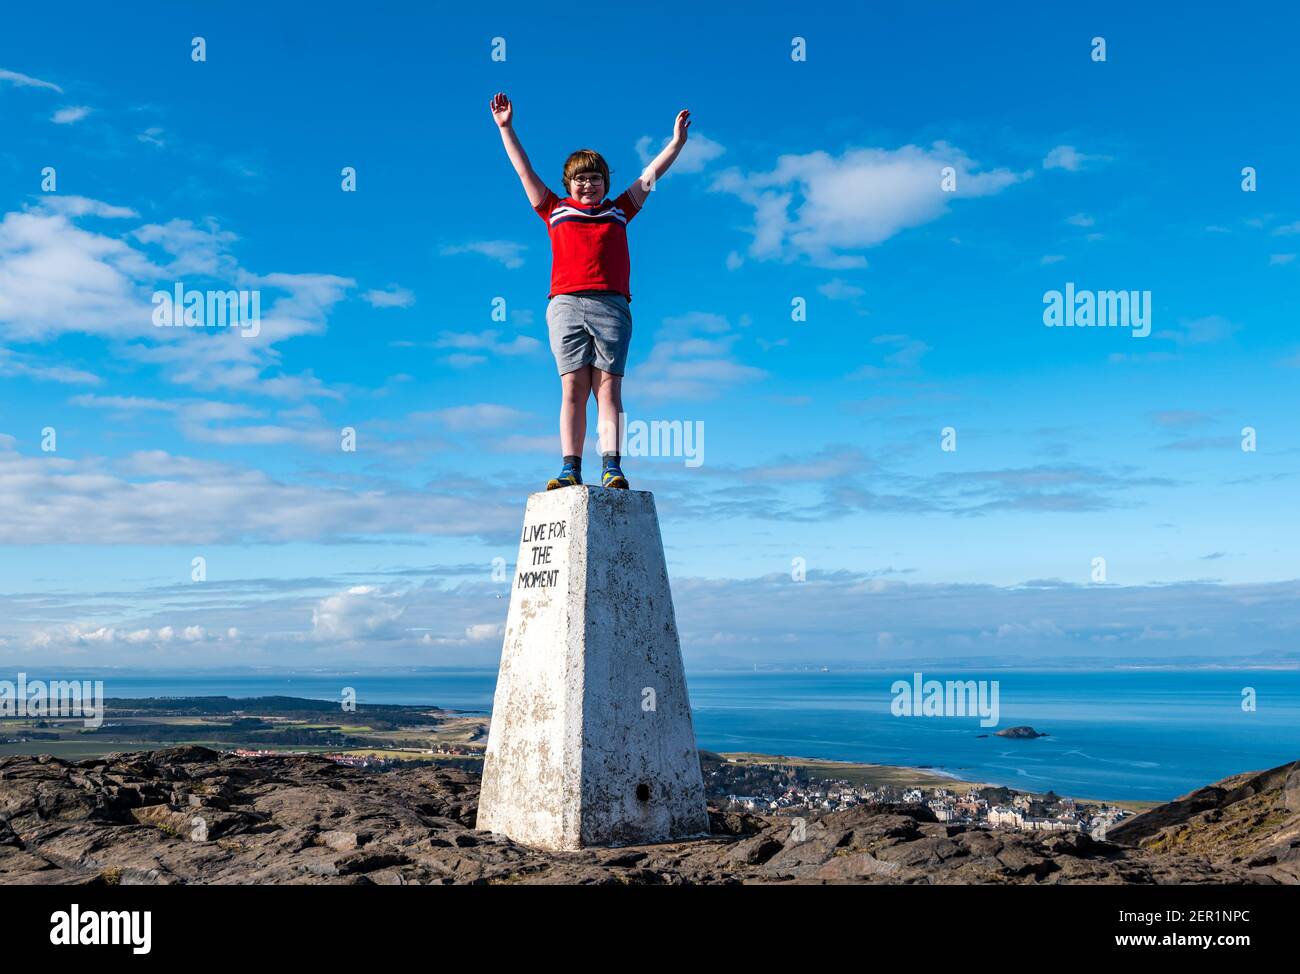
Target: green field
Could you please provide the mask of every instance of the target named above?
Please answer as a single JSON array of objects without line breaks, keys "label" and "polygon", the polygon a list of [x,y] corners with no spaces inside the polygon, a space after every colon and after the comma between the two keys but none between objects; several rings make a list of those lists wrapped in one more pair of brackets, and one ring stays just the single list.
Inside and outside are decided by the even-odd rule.
[{"label": "green field", "polygon": [[[424,753],[440,746],[457,745],[481,751],[486,718],[459,715],[426,707],[372,706],[342,713],[333,703],[281,697],[257,699],[199,698],[106,701],[104,718],[99,728],[87,728],[81,718],[0,719],[0,755],[47,754],[67,760],[79,760],[115,752],[144,751],[182,745],[199,745],[218,750],[242,748],[272,752],[373,754],[408,761],[474,760],[475,755],[436,755]],[[23,741],[11,740],[32,735],[36,738]]]}]

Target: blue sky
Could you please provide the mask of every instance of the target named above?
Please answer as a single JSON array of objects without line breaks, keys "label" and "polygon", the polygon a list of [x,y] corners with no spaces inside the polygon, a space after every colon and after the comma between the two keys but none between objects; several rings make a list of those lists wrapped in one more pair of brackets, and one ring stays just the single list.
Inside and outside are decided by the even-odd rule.
[{"label": "blue sky", "polygon": [[[0,64],[0,658],[18,664],[170,666],[494,665],[509,595],[492,559],[512,561],[524,501],[557,467],[557,379],[544,332],[549,244],[503,153],[487,100],[505,89],[532,163],[554,189],[566,154],[582,146],[605,153],[620,191],[668,137],[680,107],[693,115],[690,145],[630,227],[634,336],[624,392],[629,419],[683,421],[704,429],[704,459],[629,458],[625,472],[658,500],[688,665],[958,658],[978,660],[1297,658],[1296,489],[1300,203],[1293,12],[1265,5],[1248,16],[1191,3],[1170,14],[1112,3],[1068,9],[913,4],[897,10],[757,3],[734,15],[607,6],[592,36],[528,4],[479,11],[384,3],[315,5],[312,17],[262,4],[155,4],[122,10],[72,3],[54,33],[42,8],[7,11]],[[263,333],[154,328],[150,294],[175,286],[260,290]],[[1043,295],[1070,282],[1080,289],[1150,291],[1152,331],[1043,327]],[[343,427],[357,430],[357,452],[339,449]],[[206,581],[191,581],[192,558],[206,559]],[[204,37],[207,60],[191,60],[192,37]],[[806,39],[807,60],[791,60],[793,37]],[[956,192],[940,189],[943,166],[955,170]],[[943,428],[956,429],[957,450],[941,450]]]}]

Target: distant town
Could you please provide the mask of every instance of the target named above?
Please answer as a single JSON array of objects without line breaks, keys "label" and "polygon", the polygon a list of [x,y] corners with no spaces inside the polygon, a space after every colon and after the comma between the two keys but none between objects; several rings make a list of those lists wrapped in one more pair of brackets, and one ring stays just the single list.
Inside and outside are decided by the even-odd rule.
[{"label": "distant town", "polygon": [[[733,758],[703,761],[706,798],[723,808],[767,815],[795,816],[805,812],[824,813],[866,804],[913,804],[927,806],[940,822],[1041,832],[1080,832],[1102,841],[1108,829],[1133,813],[1125,809],[1101,802],[1084,802],[1048,793],[1039,796],[1001,787],[963,788],[956,781],[953,788],[903,788],[885,784],[866,786],[840,778],[819,777],[796,765],[777,763],[742,763]],[[318,755],[341,765],[376,770],[393,770],[427,763],[430,757],[482,758],[482,747],[442,745],[433,749],[415,748],[401,749],[405,754],[330,753]],[[279,757],[298,752],[236,748],[228,752],[250,758]]]},{"label": "distant town", "polygon": [[1108,829],[1132,813],[1106,803],[1086,803],[1048,793],[1038,796],[1000,787],[964,788],[954,781],[954,788],[900,788],[889,785],[855,785],[847,780],[809,776],[802,767],[777,763],[763,764],[741,763],[729,758],[706,769],[706,789],[710,798],[727,808],[771,815],[796,815],[807,811],[829,812],[866,804],[918,804],[928,807],[939,821],[1021,831],[1082,832],[1097,840],[1104,839]]}]

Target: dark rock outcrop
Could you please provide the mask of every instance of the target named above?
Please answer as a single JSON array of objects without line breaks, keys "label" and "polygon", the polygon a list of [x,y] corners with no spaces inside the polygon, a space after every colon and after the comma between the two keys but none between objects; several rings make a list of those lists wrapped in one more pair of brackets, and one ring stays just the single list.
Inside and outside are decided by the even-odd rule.
[{"label": "dark rock outcrop", "polygon": [[[1213,800],[1189,797],[1139,816],[1125,831],[1131,843],[1097,842],[1075,832],[1041,835],[940,823],[925,806],[909,805],[864,806],[796,819],[710,810],[712,836],[690,842],[561,853],[534,850],[474,828],[479,779],[471,772],[429,766],[382,773],[346,767],[315,757],[240,758],[199,747],[181,747],[71,762],[25,755],[0,759],[0,884],[443,884],[478,883],[658,884],[823,883],[1295,883],[1292,846],[1300,787],[1294,766],[1218,784]],[[1257,832],[1282,827],[1270,840],[1223,836],[1217,846],[1202,815],[1250,804]],[[1158,839],[1177,828],[1184,839]]]},{"label": "dark rock outcrop", "polygon": [[1242,865],[1282,883],[1300,883],[1300,760],[1265,771],[1235,775],[1126,820],[1107,830],[1108,841],[1154,853],[1209,857],[1237,866]]}]

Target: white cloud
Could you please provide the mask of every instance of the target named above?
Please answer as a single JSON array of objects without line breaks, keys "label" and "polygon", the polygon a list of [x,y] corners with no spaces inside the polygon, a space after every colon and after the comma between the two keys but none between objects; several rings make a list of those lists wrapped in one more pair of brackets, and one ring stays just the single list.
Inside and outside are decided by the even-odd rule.
[{"label": "white cloud", "polygon": [[74,218],[88,215],[103,218],[115,219],[138,218],[137,212],[130,208],[105,203],[101,201],[79,196],[48,195],[41,198],[40,205],[42,209]]},{"label": "white cloud", "polygon": [[1210,315],[1195,319],[1181,319],[1176,326],[1158,331],[1156,337],[1172,341],[1178,345],[1192,345],[1212,343],[1225,340],[1239,330],[1240,326],[1221,315]]},{"label": "white cloud", "polygon": [[22,377],[45,381],[76,385],[95,385],[101,382],[100,377],[87,371],[59,364],[45,364],[36,357],[0,347],[0,377]]},{"label": "white cloud", "polygon": [[525,264],[521,253],[526,250],[526,246],[512,241],[498,240],[472,242],[461,245],[448,245],[441,248],[441,255],[448,256],[469,253],[478,254],[499,262],[509,269],[516,269]]},{"label": "white cloud", "polygon": [[360,585],[321,600],[312,613],[313,635],[319,639],[339,639],[348,640],[360,638],[376,639],[395,638],[402,634],[397,624],[403,613],[403,607],[376,586]]},{"label": "white cloud", "polygon": [[72,124],[85,118],[91,113],[92,109],[87,106],[71,106],[56,110],[51,119],[55,124]]},{"label": "white cloud", "polygon": [[[1295,582],[1224,585],[1185,582],[1141,587],[1037,581],[1008,586],[962,583],[909,584],[879,572],[809,571],[807,581],[791,586],[789,573],[730,579],[674,577],[674,603],[688,665],[704,663],[717,646],[742,649],[733,660],[807,663],[808,659],[909,667],[919,657],[1021,665],[1088,656],[1123,660],[1191,655],[1222,664],[1225,646],[1245,647],[1241,654],[1269,653],[1276,663],[1295,662],[1294,619],[1300,599]],[[409,664],[412,652],[434,647],[463,665],[495,666],[507,604],[480,566],[430,566],[426,582],[402,590],[387,587],[391,579],[356,581],[309,578],[251,578],[102,593],[50,593],[40,597],[0,594],[0,660],[29,663],[58,651],[62,660],[104,660],[107,648],[115,665],[157,665],[161,649],[168,664],[312,665],[325,649],[332,663],[345,659],[362,665]],[[804,459],[816,476],[852,476],[854,456],[834,451]],[[750,477],[751,489],[790,479],[774,469],[769,480]],[[107,607],[87,618],[88,597]],[[126,603],[136,615],[122,618],[116,606]]]},{"label": "white cloud", "polygon": [[1072,215],[1065,219],[1065,223],[1083,228],[1095,226],[1095,218],[1088,214],[1080,212]]},{"label": "white cloud", "polygon": [[165,224],[147,224],[132,232],[130,237],[142,243],[156,246],[172,258],[170,262],[163,265],[166,274],[173,277],[182,277],[186,275],[221,276],[231,281],[238,273],[237,261],[227,252],[230,245],[238,239],[235,234],[222,230],[211,220],[204,226],[197,226],[189,220],[174,219]]},{"label": "white cloud", "polygon": [[[876,246],[902,231],[943,217],[953,200],[989,196],[1032,176],[1002,168],[980,172],[977,163],[954,147],[940,141],[928,148],[910,145],[894,150],[857,148],[837,157],[825,152],[781,156],[773,171],[749,174],[735,168],[722,171],[712,183],[712,190],[734,194],[754,209],[755,220],[749,256],[759,259],[792,259],[801,256],[824,268],[865,267],[865,257],[845,252]],[[956,174],[956,191],[944,192],[941,186],[943,168],[952,167]]]},{"label": "white cloud", "polygon": [[412,306],[415,302],[414,294],[409,289],[398,287],[393,287],[387,290],[372,289],[365,292],[363,299],[372,306],[378,308],[398,307],[403,308]]},{"label": "white cloud", "polygon": [[[693,131],[681,152],[669,171],[668,176],[700,172],[711,162],[725,153],[725,148],[719,143]],[[638,139],[635,148],[643,168],[651,162],[661,149],[671,141],[671,137],[662,139],[658,149],[654,149],[655,139],[647,134]]]},{"label": "white cloud", "polygon": [[254,425],[215,427],[189,422],[182,427],[188,440],[231,446],[253,446],[298,445],[326,451],[338,451],[340,442],[340,433],[336,430],[313,430],[277,425]]},{"label": "white cloud", "polygon": [[76,405],[92,408],[100,408],[124,412],[157,411],[173,412],[179,407],[175,402],[142,397],[112,396],[102,396],[91,394],[74,396],[70,401]]},{"label": "white cloud", "polygon": [[[26,634],[26,641],[37,647],[104,646],[119,644],[165,647],[179,640],[190,644],[224,642],[220,634],[210,633],[202,625],[188,625],[178,630],[170,625],[153,628],[132,629],[92,623],[67,623],[35,629]],[[225,639],[232,639],[229,630]]]},{"label": "white cloud", "polygon": [[13,71],[0,69],[0,82],[7,82],[17,87],[32,87],[52,90],[61,94],[64,90],[56,84]]},{"label": "white cloud", "polygon": [[489,360],[485,356],[460,353],[455,353],[447,357],[446,362],[454,368],[460,369],[464,369],[483,364]]},{"label": "white cloud", "polygon": [[1084,168],[1089,164],[1095,162],[1108,161],[1110,157],[1099,155],[1092,155],[1081,153],[1073,145],[1058,145],[1049,151],[1043,161],[1043,169],[1060,169],[1072,172],[1078,171]]},{"label": "white cloud", "polygon": [[[8,213],[0,223],[0,337],[18,341],[45,341],[67,332],[145,336],[152,331],[150,304],[141,279],[157,275],[159,270],[123,241],[76,227],[65,214],[37,211]],[[90,213],[91,209],[69,200],[57,204]]]},{"label": "white cloud", "polygon": [[356,283],[353,279],[327,274],[303,273],[299,274],[277,273],[261,275],[245,273],[240,276],[238,283],[245,287],[269,288],[283,292],[263,315],[261,333],[257,341],[269,343],[293,337],[325,333],[328,313]]},{"label": "white cloud", "polygon": [[736,384],[765,377],[767,373],[761,369],[743,364],[735,357],[733,346],[740,338],[723,316],[703,312],[693,312],[686,315],[665,319],[647,358],[628,371],[639,395],[649,399],[714,399]]},{"label": "white cloud", "polygon": [[486,330],[481,332],[441,332],[436,339],[428,343],[393,343],[399,347],[426,347],[455,350],[446,359],[447,363],[457,368],[465,368],[487,362],[489,355],[504,355],[508,356],[532,354],[541,351],[544,345],[537,339],[526,335],[520,335],[504,340],[498,330]]},{"label": "white cloud", "polygon": [[832,300],[850,300],[862,296],[866,291],[862,288],[848,283],[838,278],[834,279],[818,287],[818,291],[826,297]]},{"label": "white cloud", "polygon": [[[510,453],[542,454],[548,456],[553,456],[557,448],[558,440],[554,434],[542,435],[530,435],[512,434],[499,438],[486,439],[484,445],[495,452]],[[598,439],[598,432],[593,426],[588,429],[589,439]]]},{"label": "white cloud", "polygon": [[466,496],[380,482],[333,487],[311,476],[298,483],[274,478],[257,469],[208,463],[153,450],[116,463],[94,455],[73,459],[57,455],[17,453],[14,441],[0,439],[0,544],[64,544],[255,543],[293,541],[344,541],[358,538],[440,536],[502,536],[513,531],[518,513],[513,499],[482,495]]},{"label": "white cloud", "polygon": [[924,341],[902,334],[877,335],[871,340],[873,345],[882,345],[892,349],[884,357],[885,366],[863,365],[849,375],[849,379],[870,378],[877,378],[895,371],[911,371],[918,366],[922,357],[931,349]]},{"label": "white cloud", "polygon": [[191,422],[202,422],[248,418],[261,415],[260,411],[245,405],[216,401],[187,399],[183,398],[164,400],[148,397],[84,394],[73,397],[70,401],[74,405],[123,413],[144,412],[163,412],[176,414]]},{"label": "white cloud", "polygon": [[[132,341],[116,350],[122,356],[158,366],[167,381],[207,390],[236,390],[280,398],[342,397],[309,372],[297,375],[267,372],[279,362],[276,343],[298,336],[323,334],[332,309],[356,283],[349,278],[320,273],[254,273],[240,266],[228,249],[237,238],[210,220],[199,223],[180,219],[145,225],[117,236],[81,228],[72,221],[82,217],[133,218],[133,210],[79,197],[52,196],[26,210],[7,213],[0,222],[0,341],[45,342],[69,333]],[[260,301],[259,335],[242,335],[239,329],[166,329],[154,327],[152,294],[179,284],[199,291],[207,287],[256,291]],[[136,244],[152,249],[153,258]]]},{"label": "white cloud", "polygon": [[533,420],[531,414],[499,404],[483,403],[448,408],[421,415],[431,417],[452,431],[473,431],[499,428],[520,425]]},{"label": "white cloud", "polygon": [[116,469],[128,476],[165,479],[175,481],[202,479],[214,480],[229,479],[238,479],[244,474],[241,470],[221,462],[195,459],[155,449],[135,452],[116,462]]}]

